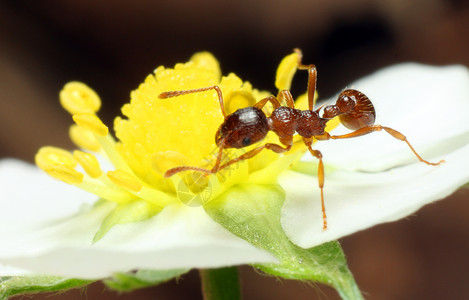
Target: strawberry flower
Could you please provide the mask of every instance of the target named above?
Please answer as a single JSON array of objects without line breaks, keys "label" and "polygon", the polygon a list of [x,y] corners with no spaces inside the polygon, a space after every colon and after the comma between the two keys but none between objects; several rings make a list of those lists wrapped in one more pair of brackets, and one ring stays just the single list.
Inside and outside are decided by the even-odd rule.
[{"label": "strawberry flower", "polygon": [[[72,152],[50,146],[41,148],[36,156],[37,167],[12,159],[0,160],[0,187],[3,193],[0,203],[0,280],[0,294],[31,291],[31,285],[47,287],[41,290],[54,290],[82,285],[104,278],[111,288],[120,289],[122,281],[136,276],[149,285],[173,278],[192,268],[207,270],[249,263],[266,273],[290,279],[319,281],[335,287],[344,299],[360,299],[361,295],[346,264],[344,256],[336,239],[379,223],[388,222],[407,216],[426,204],[445,197],[469,181],[469,124],[465,121],[465,112],[469,111],[468,70],[461,66],[435,67],[407,64],[387,68],[355,83],[354,88],[361,90],[373,101],[377,112],[377,122],[403,132],[420,154],[429,160],[446,162],[437,166],[429,166],[419,162],[405,144],[384,133],[375,133],[355,139],[317,142],[312,146],[323,153],[326,170],[324,193],[329,227],[323,231],[319,189],[317,185],[317,162],[299,146],[282,155],[265,150],[251,159],[239,162],[210,176],[191,171],[164,178],[165,171],[181,165],[211,168],[218,155],[214,135],[223,118],[214,90],[159,100],[158,95],[165,91],[182,90],[218,85],[222,91],[227,113],[252,105],[270,94],[255,89],[234,74],[222,77],[217,61],[208,53],[197,53],[187,64],[177,64],[172,70],[160,66],[132,93],[130,102],[122,108],[123,117],[117,117],[114,124],[116,140],[96,114],[102,104],[96,92],[79,81],[68,83],[60,93],[61,104],[72,116],[75,123],[70,129],[70,137],[80,149]],[[297,54],[293,53],[282,60],[277,72],[276,88],[288,89],[296,69]],[[238,157],[247,150],[232,149],[223,152],[222,161]],[[339,134],[347,132],[334,119],[326,130]],[[306,96],[300,96],[295,104],[306,110]],[[278,140],[272,131],[263,142]],[[266,106],[265,113],[269,114],[273,108]],[[43,171],[60,181],[52,180]]]}]

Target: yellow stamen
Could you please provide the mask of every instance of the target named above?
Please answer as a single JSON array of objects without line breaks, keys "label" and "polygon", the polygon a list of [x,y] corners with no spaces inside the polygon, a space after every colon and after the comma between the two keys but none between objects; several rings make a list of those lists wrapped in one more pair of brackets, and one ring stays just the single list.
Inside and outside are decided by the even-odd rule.
[{"label": "yellow stamen", "polygon": [[99,97],[91,88],[84,84],[80,82],[68,82],[60,92],[60,103],[69,113],[73,115],[77,114],[90,113],[92,114],[98,111],[101,105],[101,101]]},{"label": "yellow stamen", "polygon": [[84,113],[86,114],[75,114],[73,115],[73,119],[78,125],[90,130],[97,135],[102,136],[106,136],[108,133],[108,127],[102,123],[102,122],[96,115],[92,114]]},{"label": "yellow stamen", "polygon": [[142,189],[143,185],[140,181],[130,174],[122,170],[116,170],[114,171],[108,171],[107,174],[113,183],[119,186],[129,190],[133,192],[138,192]]},{"label": "yellow stamen", "polygon": [[283,58],[277,70],[276,77],[275,85],[280,91],[285,89],[290,90],[292,79],[297,69],[298,63],[298,53],[293,53]]},{"label": "yellow stamen", "polygon": [[72,154],[66,150],[50,146],[46,146],[41,148],[36,155],[35,158],[36,165],[46,172],[51,176],[55,178],[63,181],[70,184],[77,184],[83,182],[83,174],[82,174],[74,169],[76,167],[77,163]]},{"label": "yellow stamen", "polygon": [[101,176],[103,173],[95,156],[89,153],[82,152],[82,151],[77,150],[73,152],[73,156],[83,168],[88,175],[93,178],[97,178]]},{"label": "yellow stamen", "polygon": [[75,124],[73,124],[72,126],[71,124],[69,131],[69,135],[74,144],[76,145],[80,148],[95,152],[98,152],[101,148],[101,146],[94,136],[93,132],[83,127],[81,127]]},{"label": "yellow stamen", "polygon": [[106,177],[101,177],[98,179],[93,179],[89,177],[84,177],[83,182],[76,185],[79,188],[88,192],[96,195],[100,198],[108,200],[117,203],[126,203],[130,201],[137,199],[133,194],[123,189],[117,187]]},{"label": "yellow stamen", "polygon": [[252,106],[256,103],[256,100],[252,94],[252,93],[245,90],[235,90],[226,96],[225,97],[225,107],[227,114],[231,114],[235,112],[237,109]]},{"label": "yellow stamen", "polygon": [[46,172],[52,177],[53,177],[62,181],[69,184],[79,184],[83,182],[84,175],[81,173],[70,167],[66,165],[63,165],[58,164],[54,165],[49,165],[47,168],[43,169]]},{"label": "yellow stamen", "polygon": [[49,146],[41,147],[35,157],[35,161],[37,166],[42,169],[45,170],[55,165],[63,165],[67,166],[71,168],[76,168],[77,163],[72,154],[65,150],[60,148]]},{"label": "yellow stamen", "polygon": [[191,61],[200,68],[213,71],[214,75],[214,77],[218,79],[221,77],[221,73],[218,61],[213,57],[213,55],[207,52],[200,52],[193,55],[190,60]]}]

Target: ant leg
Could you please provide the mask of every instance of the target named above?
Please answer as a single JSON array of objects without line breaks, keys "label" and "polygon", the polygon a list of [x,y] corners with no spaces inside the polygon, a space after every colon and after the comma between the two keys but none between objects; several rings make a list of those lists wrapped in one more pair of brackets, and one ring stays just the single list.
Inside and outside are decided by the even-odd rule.
[{"label": "ant leg", "polygon": [[223,139],[220,145],[218,154],[216,162],[214,166],[211,170],[198,167],[190,166],[182,166],[176,167],[169,169],[165,172],[164,177],[167,178],[172,176],[180,172],[187,171],[191,170],[203,173],[207,175],[215,173],[220,169],[221,160],[224,147],[225,143],[225,140]]},{"label": "ant leg", "polygon": [[294,99],[293,101],[293,96],[292,96],[290,91],[288,90],[281,90],[278,95],[278,99],[280,100],[280,104],[284,99],[289,108],[295,108]]},{"label": "ant leg", "polygon": [[428,161],[423,159],[416,151],[403,134],[391,128],[380,125],[371,125],[364,127],[350,133],[342,135],[331,135],[329,139],[341,139],[352,138],[362,136],[374,132],[384,130],[388,133],[393,137],[406,143],[418,159],[425,164],[435,166],[441,164],[445,160],[441,160],[437,163],[432,163]]},{"label": "ant leg", "polygon": [[301,50],[295,47],[294,52],[296,52],[298,56],[298,69],[303,70],[308,70],[308,96],[309,110],[313,110],[314,102],[314,97],[316,88],[317,80],[317,72],[316,68],[314,64],[306,65],[305,66],[302,62],[302,55],[303,57]]},{"label": "ant leg", "polygon": [[221,170],[227,167],[240,161],[248,159],[253,157],[259,153],[264,149],[268,149],[273,151],[277,153],[281,153],[286,152],[290,150],[292,146],[292,144],[286,145],[285,148],[277,144],[269,143],[267,143],[264,145],[251,150],[236,158],[229,161],[221,166],[220,166],[218,170]]},{"label": "ant leg", "polygon": [[224,107],[224,103],[223,99],[222,92],[219,86],[215,85],[211,86],[202,88],[185,90],[173,91],[162,92],[158,97],[161,99],[163,99],[175,97],[188,94],[202,92],[211,90],[215,90],[217,92],[218,98],[220,105],[221,111],[225,119],[226,115]]},{"label": "ant leg", "polygon": [[272,105],[274,110],[279,107],[280,107],[280,104],[278,100],[273,96],[269,96],[269,97],[263,99],[259,101],[255,104],[254,103],[254,107],[259,108],[257,109],[262,109],[265,105],[267,102],[271,102]]},{"label": "ant leg", "polygon": [[202,168],[190,166],[181,166],[169,169],[165,172],[164,177],[167,178],[172,176],[177,173],[190,170],[200,172],[208,175],[213,174],[234,164],[240,161],[248,159],[253,157],[259,153],[264,149],[269,149],[277,153],[281,153],[289,151],[293,145],[288,145],[284,148],[278,144],[268,143],[264,145],[251,150],[236,158],[231,160],[224,164],[220,166],[221,160],[221,155],[223,147],[221,145],[220,149],[215,166],[210,170]]},{"label": "ant leg", "polygon": [[319,150],[315,150],[311,147],[313,139],[311,138],[303,138],[304,142],[308,149],[311,154],[319,160],[318,171],[318,185],[320,189],[321,199],[321,206],[323,218],[323,230],[327,230],[327,219],[325,206],[324,195],[323,191],[325,179],[324,172],[324,167],[322,159],[322,154]]}]

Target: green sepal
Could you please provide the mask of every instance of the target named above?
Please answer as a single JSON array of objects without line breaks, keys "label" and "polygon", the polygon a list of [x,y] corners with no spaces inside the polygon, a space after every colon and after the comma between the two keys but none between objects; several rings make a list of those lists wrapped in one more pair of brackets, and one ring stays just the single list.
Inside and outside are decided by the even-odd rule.
[{"label": "green sepal", "polygon": [[330,242],[314,248],[304,249],[293,244],[284,233],[280,221],[280,215],[285,196],[283,189],[277,185],[260,185],[244,184],[235,186],[206,205],[205,209],[212,218],[234,234],[244,239],[259,248],[269,251],[279,260],[279,264],[260,264],[254,266],[266,273],[288,279],[317,281],[335,287],[343,299],[363,299],[358,287],[355,282],[353,276],[348,269],[345,257],[338,242]]},{"label": "green sepal", "polygon": [[75,279],[66,278],[54,276],[38,275],[26,276],[2,277],[0,279],[0,300],[5,300],[16,295],[31,294],[45,292],[52,292],[63,291],[74,288],[81,288],[93,282],[89,280]]},{"label": "green sepal", "polygon": [[109,287],[114,290],[121,292],[125,292],[132,291],[138,289],[156,285],[170,280],[178,277],[188,272],[190,269],[174,269],[172,270],[139,270],[134,273],[118,273],[114,274],[112,278],[107,280],[102,281]]},{"label": "green sepal", "polygon": [[93,243],[98,241],[114,226],[118,224],[125,224],[137,222],[147,220],[161,211],[160,207],[152,204],[147,201],[143,200],[135,200],[130,202],[122,204],[117,205],[104,219],[99,229],[96,233],[93,239]]}]

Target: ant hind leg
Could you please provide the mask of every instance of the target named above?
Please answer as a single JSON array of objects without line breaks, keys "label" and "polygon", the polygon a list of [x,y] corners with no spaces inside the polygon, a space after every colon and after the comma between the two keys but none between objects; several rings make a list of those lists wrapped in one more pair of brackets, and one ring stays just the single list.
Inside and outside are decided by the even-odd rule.
[{"label": "ant hind leg", "polygon": [[325,178],[324,171],[324,167],[322,158],[322,154],[319,150],[315,150],[311,147],[313,139],[303,138],[304,142],[308,149],[311,154],[319,160],[318,169],[318,185],[320,189],[321,199],[321,205],[323,221],[323,230],[327,230],[327,219],[325,206],[324,195],[324,191],[323,193]]},{"label": "ant hind leg", "polygon": [[404,135],[398,131],[391,128],[380,125],[370,125],[361,128],[353,132],[347,134],[341,135],[332,135],[328,137],[331,139],[342,139],[358,137],[364,135],[374,132],[384,130],[393,137],[397,139],[406,143],[415,155],[420,161],[428,165],[436,166],[444,162],[444,160],[440,160],[439,162],[435,163],[430,162],[422,158],[413,147]]}]

